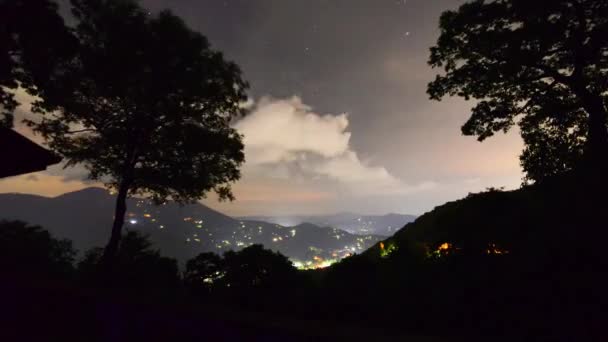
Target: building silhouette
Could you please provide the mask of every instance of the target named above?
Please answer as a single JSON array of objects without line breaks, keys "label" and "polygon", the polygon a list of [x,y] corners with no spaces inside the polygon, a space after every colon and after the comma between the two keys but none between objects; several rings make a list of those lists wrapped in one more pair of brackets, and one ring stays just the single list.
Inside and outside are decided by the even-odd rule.
[{"label": "building silhouette", "polygon": [[0,127],[0,178],[2,178],[45,170],[49,166],[60,162],[61,158],[55,154],[33,142],[20,134],[9,128],[4,127]]}]

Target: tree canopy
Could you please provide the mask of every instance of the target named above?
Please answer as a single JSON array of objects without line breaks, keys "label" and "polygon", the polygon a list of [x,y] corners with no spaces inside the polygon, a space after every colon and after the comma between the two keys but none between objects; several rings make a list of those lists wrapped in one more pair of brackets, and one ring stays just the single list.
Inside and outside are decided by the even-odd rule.
[{"label": "tree canopy", "polygon": [[[440,20],[441,33],[436,45],[431,50],[430,65],[446,71],[429,84],[428,92],[432,99],[438,100],[447,95],[477,100],[471,116],[462,128],[464,134],[477,136],[481,141],[500,131],[508,131],[514,124],[519,124],[527,147],[522,157],[522,164],[531,179],[536,180],[572,167],[576,160],[580,160],[582,152],[594,165],[605,162],[608,151],[607,110],[606,104],[608,85],[608,2],[601,0],[566,0],[544,1],[509,0],[477,0],[463,4],[458,10],[444,12]],[[548,161],[557,157],[559,161]]]},{"label": "tree canopy", "polygon": [[[110,285],[119,288],[128,288],[137,292],[154,291],[164,291],[175,288],[179,282],[177,260],[161,255],[159,250],[154,249],[148,236],[136,231],[127,231],[121,239],[117,253],[114,268],[115,282]],[[78,270],[82,279],[86,282],[93,284],[99,283],[99,270],[103,268],[103,248],[93,248],[85,253],[84,257],[78,264]],[[108,286],[108,282],[102,279],[104,286]]]},{"label": "tree canopy", "polygon": [[186,270],[184,274],[184,282],[195,291],[202,292],[209,292],[220,278],[224,276],[223,271],[223,259],[217,254],[210,252],[205,252],[186,262]]},{"label": "tree canopy", "polygon": [[229,251],[224,254],[224,262],[225,274],[223,281],[230,286],[234,288],[243,288],[243,289],[260,287],[265,288],[269,287],[274,288],[279,288],[293,279],[296,269],[288,258],[280,253],[265,249],[262,245],[256,244],[237,252]]},{"label": "tree canopy", "polygon": [[130,194],[146,195],[159,204],[169,199],[182,203],[198,200],[210,191],[215,191],[221,199],[233,199],[230,183],[240,179],[239,167],[244,160],[242,137],[230,125],[232,119],[243,113],[242,103],[247,99],[246,92],[248,85],[241,77],[241,71],[237,65],[226,60],[220,52],[213,50],[205,37],[189,28],[180,18],[167,11],[153,15],[139,6],[136,1],[104,0],[72,0],[72,10],[77,22],[74,32],[79,44],[77,54],[67,68],[59,70],[53,75],[55,81],[43,99],[34,105],[34,110],[44,115],[40,123],[33,120],[28,123],[46,138],[51,148],[65,157],[69,166],[83,164],[88,170],[90,179],[102,181],[119,192],[111,240],[106,250],[108,257],[116,253],[126,210],[125,198]]},{"label": "tree canopy", "polygon": [[579,112],[572,115],[555,118],[530,115],[520,121],[521,133],[525,146],[520,158],[521,165],[525,174],[524,183],[531,183],[564,173],[575,168],[582,163],[585,150],[586,133],[588,128],[586,113]]},{"label": "tree canopy", "polygon": [[52,237],[50,233],[39,226],[33,225],[18,221],[6,221],[4,220],[0,222],[0,267],[4,276],[51,276],[66,275],[72,271],[72,264],[75,258],[76,252],[72,247],[72,242],[68,240],[62,240]]},{"label": "tree canopy", "polygon": [[39,95],[52,80],[53,70],[57,71],[62,65],[70,60],[75,47],[75,42],[69,30],[64,24],[63,18],[58,14],[58,5],[50,0],[0,0],[0,21],[2,25],[0,32],[0,109],[0,125],[11,127],[13,123],[13,112],[18,104],[14,97],[13,92],[20,87],[33,95]]}]

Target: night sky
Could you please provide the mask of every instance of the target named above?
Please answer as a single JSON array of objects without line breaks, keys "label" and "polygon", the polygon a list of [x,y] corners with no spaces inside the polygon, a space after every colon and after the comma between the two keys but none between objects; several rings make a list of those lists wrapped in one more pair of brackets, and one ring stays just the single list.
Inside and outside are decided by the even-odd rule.
[{"label": "night sky", "polygon": [[[236,203],[217,203],[212,195],[205,203],[228,214],[240,215],[249,214],[263,215],[308,214],[350,211],[365,213],[388,213],[421,214],[440,204],[492,186],[514,188],[520,184],[522,176],[518,158],[523,145],[516,131],[494,137],[482,143],[461,135],[460,129],[473,105],[460,99],[445,99],[441,102],[431,102],[425,92],[427,84],[439,70],[432,70],[426,63],[430,49],[438,35],[438,20],[442,11],[458,6],[462,1],[452,0],[145,0],[141,3],[153,13],[168,7],[195,29],[207,36],[213,46],[241,66],[245,77],[251,84],[251,115],[234,124],[245,136],[247,162],[243,169],[243,178],[235,187]],[[81,182],[85,174],[81,169],[64,170],[54,166],[50,171],[0,180],[0,192],[18,192],[54,195],[92,185]],[[21,106],[17,117],[27,115],[27,106]],[[27,129],[18,125],[19,131],[31,136]]]}]

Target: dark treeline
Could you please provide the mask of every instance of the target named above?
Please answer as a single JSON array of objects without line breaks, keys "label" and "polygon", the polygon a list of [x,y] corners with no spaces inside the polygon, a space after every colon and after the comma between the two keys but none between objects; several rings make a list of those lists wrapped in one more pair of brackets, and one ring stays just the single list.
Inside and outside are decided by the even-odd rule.
[{"label": "dark treeline", "polygon": [[[144,338],[162,333],[166,336],[195,339],[223,332],[212,327],[227,325],[238,336],[287,336],[291,339],[316,337],[357,336],[361,337],[417,335],[472,338],[500,338],[564,340],[581,339],[590,340],[600,335],[605,323],[604,309],[607,304],[605,267],[608,263],[604,247],[608,234],[601,230],[604,211],[596,206],[588,183],[580,183],[578,175],[570,175],[546,184],[509,192],[493,189],[439,207],[410,224],[395,235],[360,255],[345,259],[327,269],[303,271],[295,269],[286,257],[257,245],[223,254],[203,253],[190,260],[180,269],[176,261],[160,255],[139,232],[129,231],[122,238],[112,276],[108,278],[101,264],[102,248],[90,250],[77,260],[69,242],[53,240],[43,229],[18,222],[4,222],[0,231],[0,245],[6,286],[20,284],[12,299],[15,306],[31,305],[40,314],[77,320],[78,324],[60,333],[102,338],[112,331],[133,338]],[[38,317],[54,327],[53,319]],[[345,335],[337,330],[352,326]],[[152,326],[157,314],[164,318]],[[47,329],[34,332],[48,334]]]},{"label": "dark treeline", "polygon": [[[245,312],[276,312],[277,308],[287,311],[288,307],[284,305],[300,298],[294,291],[303,284],[302,276],[285,256],[255,244],[238,252],[230,251],[221,256],[211,253],[203,253],[189,261],[183,271],[179,269],[177,260],[161,256],[158,250],[153,249],[147,237],[136,231],[127,231],[121,240],[110,278],[103,262],[103,247],[87,250],[79,259],[69,240],[56,240],[43,228],[16,221],[1,221],[0,226],[0,259],[2,270],[3,324],[14,327],[1,333],[12,339],[47,338],[59,338],[96,341],[154,338],[208,338],[216,335],[223,340],[249,336],[263,336],[263,326],[251,333],[243,320],[237,317],[237,322],[230,324],[231,319],[225,316],[225,310],[230,309]],[[29,324],[37,324],[36,330],[23,330]],[[161,317],[166,317],[156,324],[148,325]],[[192,326],[182,326],[188,320],[192,321]],[[230,325],[220,328],[216,324]],[[177,319],[181,314],[188,318]]]}]

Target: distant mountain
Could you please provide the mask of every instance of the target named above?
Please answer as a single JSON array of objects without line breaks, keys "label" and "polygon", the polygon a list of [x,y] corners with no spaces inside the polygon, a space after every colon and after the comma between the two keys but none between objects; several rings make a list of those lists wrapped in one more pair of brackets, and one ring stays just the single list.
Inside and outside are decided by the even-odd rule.
[{"label": "distant mountain", "polygon": [[309,223],[320,226],[326,226],[346,231],[352,234],[363,235],[367,235],[371,234],[375,235],[388,236],[392,235],[407,224],[414,221],[417,217],[412,215],[390,214],[380,216],[376,215],[363,215],[346,212],[332,215],[320,216],[253,216],[243,217],[240,219],[262,221],[275,224],[279,224],[289,226],[305,223]]},{"label": "distant mountain", "polygon": [[[326,263],[331,259],[338,259],[353,253],[360,253],[380,240],[381,237],[370,235],[356,235],[334,228],[321,227],[313,224],[303,224],[287,227],[278,224],[252,220],[238,220],[222,214],[201,204],[180,206],[172,202],[158,207],[144,199],[129,199],[125,227],[142,231],[150,235],[151,239],[164,255],[175,257],[182,262],[202,252],[209,251],[220,253],[232,249],[237,250],[253,244],[262,244],[268,248],[279,251],[295,261],[312,264]],[[113,214],[115,197],[102,188],[89,188],[52,198],[21,194],[0,194],[0,219],[16,219],[43,226],[55,236],[72,240],[76,248],[82,251],[95,247],[105,246],[109,237]]]}]

